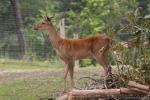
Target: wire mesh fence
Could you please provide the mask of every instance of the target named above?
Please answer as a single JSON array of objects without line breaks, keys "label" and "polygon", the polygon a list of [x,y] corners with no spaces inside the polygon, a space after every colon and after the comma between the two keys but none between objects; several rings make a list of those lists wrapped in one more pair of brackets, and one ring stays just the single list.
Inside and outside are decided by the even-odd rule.
[{"label": "wire mesh fence", "polygon": [[22,59],[24,56],[29,59],[37,58],[38,59],[49,59],[56,55],[52,48],[49,41],[48,36],[48,35],[40,33],[34,31],[33,26],[34,22],[35,22],[32,18],[38,15],[38,11],[34,12],[36,8],[32,7],[27,7],[31,5],[28,3],[41,3],[42,6],[44,2],[40,1],[41,0],[35,1],[35,0],[31,2],[26,1],[12,0],[4,1],[6,0],[1,0],[1,2],[0,6],[2,9],[1,8],[0,21],[0,57],[3,58],[18,59]]}]

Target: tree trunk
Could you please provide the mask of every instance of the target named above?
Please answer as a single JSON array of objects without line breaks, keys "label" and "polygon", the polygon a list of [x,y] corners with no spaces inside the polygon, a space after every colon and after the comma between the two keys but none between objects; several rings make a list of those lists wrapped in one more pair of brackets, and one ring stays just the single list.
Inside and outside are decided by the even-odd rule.
[{"label": "tree trunk", "polygon": [[10,0],[11,4],[13,8],[15,20],[16,26],[16,31],[18,39],[19,46],[20,58],[23,58],[27,51],[27,45],[26,40],[25,33],[23,29],[23,22],[21,14],[20,1],[21,0]]},{"label": "tree trunk", "polygon": [[62,18],[60,24],[60,36],[64,38],[65,38],[65,20],[66,19]]}]

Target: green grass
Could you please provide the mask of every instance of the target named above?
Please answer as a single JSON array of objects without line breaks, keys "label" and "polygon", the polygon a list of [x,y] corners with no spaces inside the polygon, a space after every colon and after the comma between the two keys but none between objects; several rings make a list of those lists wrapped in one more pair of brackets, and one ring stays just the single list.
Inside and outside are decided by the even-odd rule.
[{"label": "green grass", "polygon": [[[24,77],[16,79],[9,79],[9,81],[5,82],[0,84],[0,100],[39,100],[41,98],[46,98],[42,100],[47,100],[49,98],[55,98],[62,93],[62,92],[64,88],[63,71],[64,70],[60,70],[53,72],[51,72],[52,70],[50,71],[51,75],[36,77],[24,78]],[[77,81],[78,77],[82,76],[89,75],[91,69],[85,68],[87,69],[80,69],[80,72],[76,72],[75,75],[75,82]],[[69,92],[70,86],[70,80],[68,77],[67,82],[67,89]],[[14,78],[15,74],[17,78],[17,74],[15,73],[11,73],[9,76],[10,78]],[[78,74],[81,73],[82,71],[82,74]],[[37,74],[39,74],[38,72]]]},{"label": "green grass", "polygon": [[60,81],[64,81],[60,78],[56,77],[54,78],[50,77],[48,78],[32,79],[22,80],[18,80],[11,83],[3,84],[0,85],[0,100],[37,100],[41,98],[52,97],[56,97],[57,93],[63,86],[62,87],[63,83]]},{"label": "green grass", "polygon": [[[0,85],[0,100],[38,100],[41,98],[46,98],[41,100],[46,100],[49,98],[54,98],[60,94],[63,91],[64,87],[63,68],[63,64],[59,63],[39,62],[33,62],[31,63],[22,61],[12,60],[4,60],[0,59],[0,80],[1,78]],[[85,68],[76,69],[75,72],[75,78],[76,84],[78,84],[76,80],[83,76],[90,76],[93,72],[96,73],[98,72],[99,67],[87,67]],[[67,88],[69,91],[70,87],[70,78],[68,78],[67,83]],[[4,69],[5,72],[6,70],[6,73],[2,73]]]},{"label": "green grass", "polygon": [[11,69],[21,69],[26,70],[30,69],[28,70],[35,69],[40,69],[55,68],[62,68],[63,66],[64,65],[59,62],[55,62],[43,61],[37,61],[29,62],[20,60],[16,60],[4,59],[0,59],[0,69],[8,69],[6,70]]}]

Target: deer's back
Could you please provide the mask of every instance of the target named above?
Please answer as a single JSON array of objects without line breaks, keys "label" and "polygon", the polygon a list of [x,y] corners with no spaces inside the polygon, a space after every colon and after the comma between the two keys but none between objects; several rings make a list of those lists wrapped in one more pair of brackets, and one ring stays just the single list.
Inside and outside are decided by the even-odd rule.
[{"label": "deer's back", "polygon": [[91,57],[92,56],[94,52],[96,52],[100,49],[105,45],[106,45],[107,42],[110,37],[109,37],[105,35],[96,35],[98,36],[94,36],[83,39],[66,39],[62,40],[60,47],[60,52],[62,56],[75,57],[76,59],[80,59],[88,57]]}]

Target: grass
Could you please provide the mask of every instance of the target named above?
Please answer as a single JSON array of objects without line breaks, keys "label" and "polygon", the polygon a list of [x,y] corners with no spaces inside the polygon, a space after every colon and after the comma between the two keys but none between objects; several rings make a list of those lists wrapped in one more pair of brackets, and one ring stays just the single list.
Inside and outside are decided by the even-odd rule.
[{"label": "grass", "polygon": [[0,100],[37,100],[41,98],[57,97],[55,96],[57,96],[57,92],[60,92],[57,90],[61,89],[63,84],[60,84],[63,80],[59,78],[54,78],[50,77],[48,78],[32,79],[22,80],[18,80],[11,83],[4,84],[0,85]]},{"label": "grass", "polygon": [[60,62],[56,62],[42,61],[44,62],[40,61],[33,61],[31,62],[27,61],[29,62],[21,60],[16,60],[4,59],[0,59],[0,69],[8,69],[6,70],[11,69],[19,69],[26,70],[30,69],[28,70],[35,69],[45,69],[52,68],[50,69],[55,68],[62,68],[63,66]]},{"label": "grass", "polygon": [[[0,80],[1,78],[0,85],[0,100],[38,100],[41,98],[46,98],[41,100],[46,100],[49,98],[54,98],[60,94],[64,88],[63,71],[63,65],[59,63],[38,62],[30,63],[21,61],[9,60],[0,60]],[[85,76],[89,76],[98,72],[99,67],[89,67],[85,68],[75,69],[75,78],[76,82],[74,83],[78,84],[77,79],[79,79],[79,77]],[[68,91],[70,88],[70,79],[69,78],[67,84]],[[4,69],[6,72],[7,73],[1,73]]]}]

